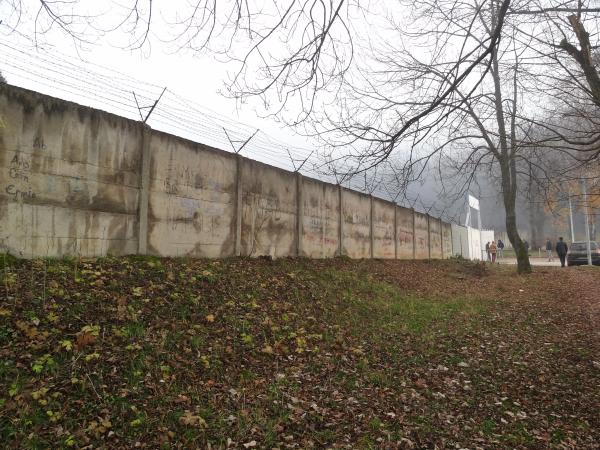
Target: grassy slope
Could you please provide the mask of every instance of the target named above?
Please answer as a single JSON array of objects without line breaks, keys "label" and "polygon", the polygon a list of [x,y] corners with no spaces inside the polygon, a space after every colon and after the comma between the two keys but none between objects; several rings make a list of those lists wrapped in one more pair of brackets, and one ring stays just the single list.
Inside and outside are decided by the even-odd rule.
[{"label": "grassy slope", "polygon": [[[598,299],[600,271],[585,269],[549,269],[518,278],[510,268],[489,268],[456,262],[386,262],[380,261],[236,260],[218,261],[124,258],[89,261],[11,261],[2,270],[4,299],[0,307],[0,441],[10,448],[148,447],[152,448],[264,448],[429,448],[437,447],[502,448],[597,448],[600,440],[600,352]],[[585,285],[590,291],[569,299],[568,291]]]}]

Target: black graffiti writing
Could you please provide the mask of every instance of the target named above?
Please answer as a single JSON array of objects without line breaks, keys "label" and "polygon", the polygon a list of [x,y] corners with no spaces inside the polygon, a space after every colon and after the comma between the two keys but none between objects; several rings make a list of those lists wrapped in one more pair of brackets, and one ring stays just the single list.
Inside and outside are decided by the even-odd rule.
[{"label": "black graffiti writing", "polygon": [[11,167],[9,170],[9,174],[10,178],[20,180],[25,182],[29,182],[28,172],[22,170],[17,167]]},{"label": "black graffiti writing", "polygon": [[34,149],[40,149],[45,150],[46,148],[43,138],[38,136],[34,139],[33,146]]},{"label": "black graffiti writing", "polygon": [[19,168],[25,170],[29,170],[30,168],[30,163],[20,157],[19,153],[15,153],[15,155],[12,159],[9,166]]},{"label": "black graffiti writing", "polygon": [[10,185],[6,186],[5,191],[6,193],[14,198],[14,200],[23,199],[32,199],[36,198],[36,194],[30,189],[26,190],[28,191],[23,191],[19,189],[14,185]]},{"label": "black graffiti writing", "polygon": [[22,158],[19,153],[15,153],[14,157],[11,159],[8,170],[8,174],[10,178],[21,181],[25,182],[29,182],[30,168],[30,162]]}]

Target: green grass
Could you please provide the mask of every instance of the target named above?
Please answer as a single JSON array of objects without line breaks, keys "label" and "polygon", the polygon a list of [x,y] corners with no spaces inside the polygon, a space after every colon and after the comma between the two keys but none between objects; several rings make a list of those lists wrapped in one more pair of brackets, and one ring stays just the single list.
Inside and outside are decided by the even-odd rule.
[{"label": "green grass", "polygon": [[392,285],[388,283],[342,271],[331,269],[320,274],[321,287],[327,295],[331,296],[331,300],[337,307],[336,314],[331,319],[343,317],[345,321],[350,320],[363,325],[356,328],[357,332],[363,330],[365,322],[371,325],[371,330],[383,330],[387,333],[402,332],[408,332],[420,334],[425,332],[435,325],[437,330],[442,329],[458,316],[471,316],[485,313],[485,304],[477,299],[457,297],[440,301],[439,299],[415,296],[411,293],[401,292]]},{"label": "green grass", "polygon": [[[588,368],[596,349],[587,332],[575,333],[577,321],[564,304],[557,310],[544,303],[547,279],[515,279],[512,271],[462,261],[412,262],[280,260],[276,261],[241,259],[218,261],[135,257],[28,261],[9,259],[4,269],[11,276],[2,287],[13,301],[0,305],[0,440],[9,448],[77,448],[82,447],[133,448],[138,441],[147,448],[227,448],[241,448],[254,440],[257,448],[324,448],[328,447],[377,448],[412,444],[422,449],[452,441],[467,447],[482,436],[509,446],[531,446],[535,424],[526,421],[504,424],[497,417],[508,409],[516,415],[526,405],[535,404],[540,416],[556,418],[546,429],[552,446],[573,438],[583,449],[594,432],[591,405],[596,404],[597,374]],[[517,303],[519,286],[532,287],[539,301]],[[557,388],[549,397],[557,402],[539,402],[538,386]],[[563,415],[560,408],[567,400],[577,402],[579,414]],[[449,414],[461,433],[448,425]],[[474,411],[485,420],[472,422]]]}]

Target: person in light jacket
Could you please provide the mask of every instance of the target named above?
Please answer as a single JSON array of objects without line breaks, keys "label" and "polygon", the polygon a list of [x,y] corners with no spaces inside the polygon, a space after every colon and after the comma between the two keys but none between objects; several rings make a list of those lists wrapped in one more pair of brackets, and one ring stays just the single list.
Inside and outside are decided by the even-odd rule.
[{"label": "person in light jacket", "polygon": [[497,250],[497,243],[496,245],[495,241],[492,241],[490,245],[489,250],[491,255],[491,259],[492,263],[494,263],[496,262]]}]

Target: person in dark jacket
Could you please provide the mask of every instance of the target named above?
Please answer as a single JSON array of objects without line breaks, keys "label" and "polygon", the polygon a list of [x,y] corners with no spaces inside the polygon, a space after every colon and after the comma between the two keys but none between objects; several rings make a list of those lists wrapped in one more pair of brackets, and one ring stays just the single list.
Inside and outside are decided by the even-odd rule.
[{"label": "person in dark jacket", "polygon": [[502,240],[500,239],[499,239],[497,244],[498,252],[498,257],[502,259],[503,259],[503,251],[505,246]]},{"label": "person in dark jacket", "polygon": [[550,239],[548,237],[546,244],[547,257],[549,262],[552,261],[553,261],[553,247]]},{"label": "person in dark jacket", "polygon": [[530,246],[529,242],[526,239],[524,242],[524,246],[527,254],[529,254],[529,250]]},{"label": "person in dark jacket", "polygon": [[568,248],[567,244],[563,241],[563,237],[559,237],[559,240],[556,245],[556,251],[559,257],[561,263],[561,267],[565,267],[565,262],[568,250]]}]

